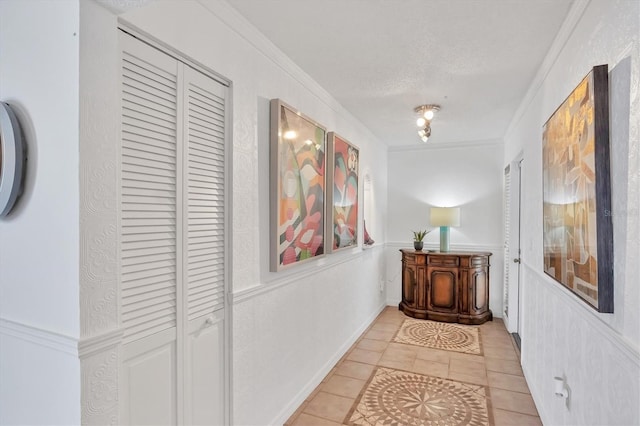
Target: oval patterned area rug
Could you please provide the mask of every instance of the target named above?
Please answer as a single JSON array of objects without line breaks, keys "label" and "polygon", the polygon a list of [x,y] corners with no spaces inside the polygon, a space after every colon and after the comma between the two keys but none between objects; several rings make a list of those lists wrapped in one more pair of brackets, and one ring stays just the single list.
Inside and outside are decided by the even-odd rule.
[{"label": "oval patterned area rug", "polygon": [[406,319],[403,323],[393,340],[395,342],[451,351],[473,354],[481,354],[479,331],[477,326],[473,326],[438,322],[426,320]]},{"label": "oval patterned area rug", "polygon": [[487,389],[483,386],[458,382],[446,379],[382,367],[377,369],[362,392],[359,399],[346,418],[346,424],[353,425],[441,426],[448,425],[471,426],[489,426],[489,410],[487,406]]}]

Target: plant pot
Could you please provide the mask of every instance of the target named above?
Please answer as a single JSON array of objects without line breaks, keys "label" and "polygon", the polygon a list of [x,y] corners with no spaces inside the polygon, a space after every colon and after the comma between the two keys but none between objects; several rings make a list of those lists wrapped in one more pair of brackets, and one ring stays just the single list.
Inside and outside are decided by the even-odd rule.
[{"label": "plant pot", "polygon": [[421,241],[414,241],[414,249],[417,251],[421,251],[423,248],[423,242]]}]

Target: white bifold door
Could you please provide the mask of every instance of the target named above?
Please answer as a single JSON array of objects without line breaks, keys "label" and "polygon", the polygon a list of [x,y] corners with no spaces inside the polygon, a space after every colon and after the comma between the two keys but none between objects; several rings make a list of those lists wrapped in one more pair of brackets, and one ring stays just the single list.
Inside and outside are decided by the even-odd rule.
[{"label": "white bifold door", "polygon": [[227,216],[225,142],[227,87],[179,60],[121,31],[122,118],[120,164],[120,313],[124,335],[122,345],[119,392],[121,421],[127,425],[196,424],[219,425],[226,423],[226,347],[228,327],[225,313],[226,253],[226,220]]}]

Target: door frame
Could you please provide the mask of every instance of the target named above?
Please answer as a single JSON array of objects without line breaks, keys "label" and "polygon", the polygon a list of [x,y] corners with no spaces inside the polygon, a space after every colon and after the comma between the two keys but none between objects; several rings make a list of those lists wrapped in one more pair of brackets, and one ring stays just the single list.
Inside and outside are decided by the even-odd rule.
[{"label": "door frame", "polygon": [[508,164],[510,176],[509,204],[508,219],[510,227],[509,238],[506,242],[506,248],[510,258],[506,259],[509,270],[509,281],[504,283],[507,287],[508,298],[507,303],[508,315],[505,315],[506,321],[505,325],[508,331],[514,334],[519,343],[522,321],[522,277],[521,270],[522,260],[521,239],[522,175],[522,165],[525,159],[522,152]]},{"label": "door frame", "polygon": [[[225,307],[224,312],[224,358],[223,362],[224,376],[224,414],[225,424],[233,424],[233,412],[232,408],[233,382],[231,374],[233,370],[232,327],[233,316],[232,311],[232,284],[233,246],[231,237],[233,228],[233,184],[232,180],[233,172],[232,162],[233,158],[232,134],[233,128],[233,86],[231,80],[212,70],[200,63],[183,54],[179,51],[155,38],[150,34],[138,29],[133,25],[119,20],[117,30],[135,38],[203,74],[226,87],[227,95],[225,110],[225,133],[224,137],[225,181],[224,189],[225,193],[225,229],[224,290]],[[122,383],[122,368],[118,365],[120,383]],[[177,401],[178,407],[182,408],[184,401]],[[185,330],[178,330],[179,336]],[[178,424],[183,419],[179,418]]]}]

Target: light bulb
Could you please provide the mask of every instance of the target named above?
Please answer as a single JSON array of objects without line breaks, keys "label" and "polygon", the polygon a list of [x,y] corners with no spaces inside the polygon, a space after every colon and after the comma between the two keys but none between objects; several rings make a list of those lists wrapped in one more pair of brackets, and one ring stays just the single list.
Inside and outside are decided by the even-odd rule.
[{"label": "light bulb", "polygon": [[421,136],[421,140],[426,143],[428,141],[428,137],[425,135],[423,136]]},{"label": "light bulb", "polygon": [[422,127],[426,124],[426,120],[423,118],[421,117],[417,119],[416,123],[418,127]]},{"label": "light bulb", "polygon": [[421,137],[423,137],[427,134],[426,133],[424,129],[422,129],[418,131],[418,135]]},{"label": "light bulb", "polygon": [[288,140],[295,139],[297,136],[297,132],[293,130],[286,130],[283,135],[284,139],[290,139]]},{"label": "light bulb", "polygon": [[433,119],[434,115],[434,111],[431,109],[429,109],[424,112],[424,118],[429,121]]},{"label": "light bulb", "polygon": [[309,139],[308,139],[304,142],[308,145],[312,145],[314,143]]}]

